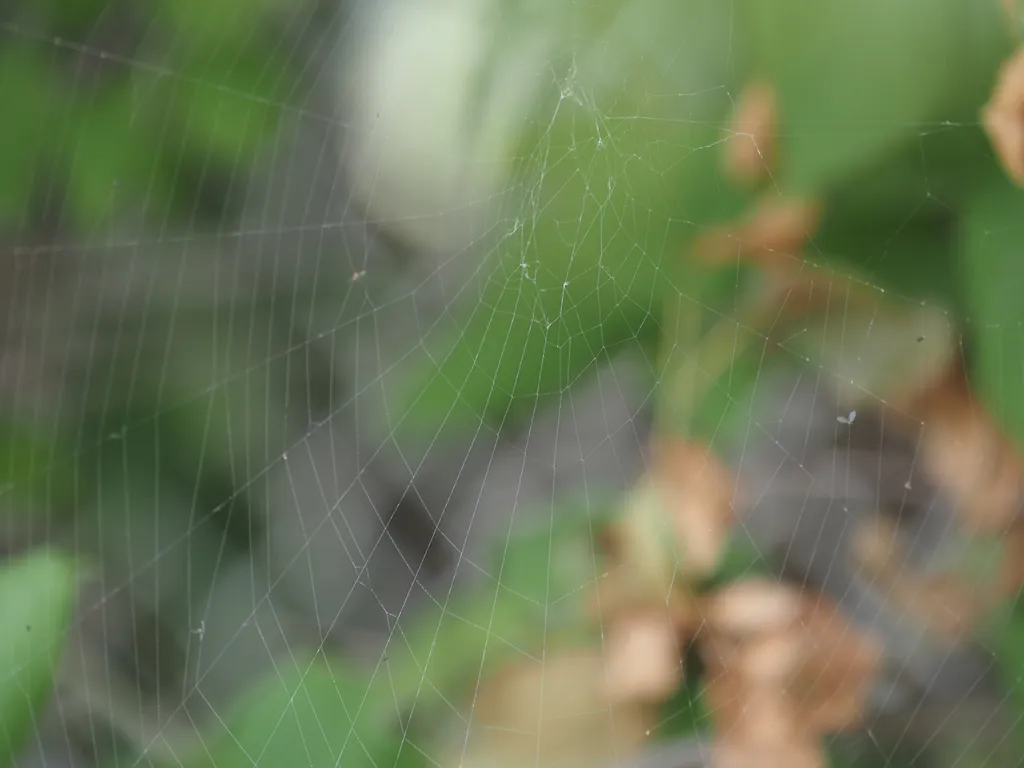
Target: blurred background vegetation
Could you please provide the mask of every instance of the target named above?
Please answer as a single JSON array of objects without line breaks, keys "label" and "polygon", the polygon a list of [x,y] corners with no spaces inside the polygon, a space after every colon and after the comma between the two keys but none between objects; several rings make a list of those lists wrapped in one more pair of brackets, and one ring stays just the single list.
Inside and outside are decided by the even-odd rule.
[{"label": "blurred background vegetation", "polygon": [[[1024,619],[1019,603],[1024,421],[1024,189],[1024,74],[1015,58],[1024,11],[997,0],[867,0],[854,6],[816,0],[601,0],[589,3],[215,0],[15,0],[0,4],[0,458],[0,766],[569,765],[724,765],[1019,765]],[[610,393],[637,379],[640,395],[614,430]],[[623,432],[628,446],[601,472],[583,466]],[[808,396],[771,400],[772,382],[815,380]]]}]

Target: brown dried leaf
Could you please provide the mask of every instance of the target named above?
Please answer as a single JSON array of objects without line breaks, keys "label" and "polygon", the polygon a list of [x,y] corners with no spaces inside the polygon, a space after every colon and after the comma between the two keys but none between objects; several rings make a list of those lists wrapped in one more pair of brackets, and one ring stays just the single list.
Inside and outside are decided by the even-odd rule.
[{"label": "brown dried leaf", "polygon": [[892,572],[897,571],[903,566],[896,525],[890,520],[880,515],[876,515],[860,522],[851,538],[851,556],[856,564],[875,579],[888,581]]},{"label": "brown dried leaf", "polygon": [[612,626],[606,640],[607,666],[605,672],[607,700],[617,703],[658,702],[667,699],[681,684],[683,675],[680,649],[675,627],[664,613],[639,613],[620,620]]},{"label": "brown dried leaf", "polygon": [[985,601],[953,574],[925,574],[915,571],[905,560],[894,523],[876,515],[875,519],[862,522],[854,534],[851,554],[856,564],[875,581],[877,590],[896,608],[923,623],[932,631],[952,642],[965,640]]},{"label": "brown dried leaf", "polygon": [[1010,178],[1017,184],[1024,185],[1024,46],[1005,62],[999,73],[995,88],[989,101],[982,109],[981,120],[996,153]]},{"label": "brown dried leaf", "polygon": [[762,200],[748,217],[736,225],[713,228],[698,239],[694,247],[698,257],[716,264],[732,263],[738,257],[769,268],[791,270],[801,268],[803,261],[799,254],[807,240],[817,228],[821,217],[821,206],[816,203],[797,199],[783,199],[773,194]]},{"label": "brown dried leaf", "polygon": [[776,161],[776,148],[775,133],[778,121],[776,98],[773,87],[766,81],[754,81],[740,95],[733,113],[731,128],[734,134],[724,145],[726,173],[740,183],[752,185],[769,176]]},{"label": "brown dried leaf", "polygon": [[[793,589],[761,580],[729,585],[713,597],[705,614],[709,631],[701,637],[701,652],[709,671],[708,698],[720,733],[731,736],[735,730],[744,744],[755,737],[763,742],[770,732],[779,731],[783,740],[818,736],[850,727],[861,718],[864,701],[881,662],[881,646],[852,627],[835,606],[819,598],[800,595]],[[778,699],[772,706],[778,714],[770,717],[763,702]],[[791,720],[796,731],[790,732],[781,724]]]},{"label": "brown dried leaf", "polygon": [[932,386],[925,389],[910,404],[910,412],[923,423],[920,439],[922,466],[936,486],[947,492],[955,503],[962,522],[968,530],[990,532],[1004,531],[1015,522],[1024,486],[1024,464],[1019,453],[970,390],[962,366],[956,363]]},{"label": "brown dried leaf", "polygon": [[637,570],[616,559],[615,568],[596,581],[587,604],[588,615],[594,620],[606,625],[624,616],[628,616],[641,612],[651,615],[657,615],[672,626],[678,635],[689,635],[696,630],[699,619],[695,598],[690,592],[680,587],[673,588],[667,596],[662,592],[653,592],[650,583],[638,578]]},{"label": "brown dried leaf", "polygon": [[882,644],[853,627],[835,605],[820,598],[805,597],[805,609],[800,623],[805,642],[805,660],[786,690],[799,709],[801,720],[816,733],[837,732],[857,725],[863,714],[864,703],[881,665],[882,657]]}]

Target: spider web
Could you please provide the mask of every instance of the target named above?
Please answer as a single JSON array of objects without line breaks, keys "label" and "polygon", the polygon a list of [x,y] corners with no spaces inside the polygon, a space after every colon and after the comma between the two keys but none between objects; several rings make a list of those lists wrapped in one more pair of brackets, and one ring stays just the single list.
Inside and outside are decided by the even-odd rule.
[{"label": "spider web", "polygon": [[[238,745],[258,742],[232,720],[264,681],[293,693],[265,737],[290,728],[310,695],[293,753],[246,753],[237,763],[322,765],[322,745],[342,731],[339,764],[380,764],[354,721],[371,694],[318,711],[312,694],[294,692],[316,651],[407,695],[391,712],[400,756],[426,765],[461,765],[486,736],[488,655],[511,654],[559,685],[553,646],[520,647],[500,629],[499,595],[512,577],[504,569],[518,530],[552,532],[571,507],[613,508],[646,470],[659,399],[671,385],[663,361],[687,357],[686,342],[663,342],[670,329],[655,310],[660,267],[638,278],[669,235],[654,228],[621,267],[601,260],[553,303],[541,280],[560,270],[531,238],[545,213],[540,192],[577,160],[579,147],[560,142],[561,109],[590,119],[599,149],[624,160],[623,125],[634,117],[574,69],[537,67],[494,88],[507,97],[491,110],[521,111],[533,88],[559,95],[532,125],[540,139],[510,178],[482,165],[484,150],[446,134],[442,85],[426,90],[434,70],[429,57],[454,56],[463,41],[437,20],[472,12],[459,6],[426,12],[398,3],[352,15],[293,15],[275,52],[297,62],[310,86],[299,100],[270,102],[285,120],[250,180],[231,175],[226,188],[244,191],[241,216],[206,227],[195,213],[185,225],[142,226],[130,210],[99,237],[40,244],[27,234],[9,248],[4,347],[0,347],[5,407],[46,437],[72,424],[73,454],[90,468],[72,492],[74,516],[33,515],[30,526],[10,525],[8,549],[51,539],[100,563],[85,585],[53,698],[17,765],[189,764],[180,754],[220,727]],[[953,337],[956,308],[861,280],[868,299],[855,310],[845,286],[830,294],[818,324],[780,338],[769,328],[736,327],[730,358],[740,357],[739,335],[752,337],[756,355],[750,401],[735,401],[729,383],[715,385],[735,407],[707,439],[735,470],[745,500],[738,529],[764,562],[780,565],[787,578],[826,591],[862,627],[886,641],[886,675],[872,692],[877,719],[846,746],[870,764],[1010,765],[1006,743],[1018,724],[990,651],[942,645],[893,605],[886,588],[859,579],[846,563],[856,526],[881,508],[908,530],[915,563],[938,569],[964,543],[951,502],[920,470],[921,440],[891,424],[892,405],[865,385],[859,371],[892,333]],[[580,306],[644,318],[553,388],[531,390],[531,348],[511,334],[483,352],[515,375],[494,380],[485,405],[525,390],[527,407],[514,416],[457,421],[457,400],[437,415],[432,434],[410,437],[397,393],[423,365],[439,364],[444,334],[461,339],[508,313],[529,318],[551,349],[588,348]],[[445,621],[472,624],[485,641],[477,656],[446,645],[438,625],[426,661],[464,654],[470,667],[461,700],[427,679],[396,683],[396,651],[412,640],[418,616],[436,609]],[[96,63],[149,71],[203,88],[204,78],[111,45],[40,36],[17,17],[0,20],[0,45],[25,45],[74,60],[74,82]],[[630,227],[648,202],[643,190],[628,190],[637,205],[619,209],[621,189],[588,189],[578,219],[557,220],[557,230],[569,245]],[[651,766],[703,763],[710,736],[707,716],[688,703],[661,712],[646,733],[658,734],[695,719],[697,732],[646,755]],[[354,79],[382,87],[387,74],[418,83],[374,113],[371,102],[339,103],[339,71],[357,49],[366,68]],[[543,588],[522,597],[535,607],[545,628],[559,622],[565,596],[553,594],[551,573],[565,555],[542,548],[536,566]],[[937,187],[899,214],[882,242],[896,244],[924,212],[948,207]],[[551,738],[549,687],[518,737],[531,745]],[[733,308],[708,306],[697,292],[672,288],[666,301],[728,319]],[[934,135],[975,127],[948,121],[915,127],[922,165]],[[724,79],[710,91],[650,95],[653,100],[739,96]],[[490,611],[468,614],[460,597],[474,589],[491,596]],[[595,587],[606,574],[595,553],[579,590]],[[718,156],[722,140],[695,144],[692,156]],[[430,716],[442,738],[428,738],[416,717]],[[811,238],[808,259],[814,267],[829,258]],[[877,266],[890,257],[886,247],[865,256]],[[355,176],[345,174],[345,153],[356,153]],[[568,270],[587,256],[569,246]],[[635,764],[613,748],[608,764]],[[387,71],[377,41],[396,59]]]}]

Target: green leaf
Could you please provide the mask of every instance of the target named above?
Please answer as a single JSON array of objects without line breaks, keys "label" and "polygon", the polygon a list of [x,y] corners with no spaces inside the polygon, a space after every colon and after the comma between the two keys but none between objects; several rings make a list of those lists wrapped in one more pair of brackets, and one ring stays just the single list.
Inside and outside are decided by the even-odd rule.
[{"label": "green leaf", "polygon": [[807,255],[816,263],[837,266],[842,273],[854,273],[876,290],[880,301],[886,291],[894,294],[892,300],[902,304],[922,300],[955,310],[963,306],[962,287],[956,278],[956,250],[953,237],[954,223],[947,207],[935,198],[928,198],[919,203],[914,212],[902,217],[887,215],[843,217],[841,208],[837,206],[825,218],[821,231],[814,237],[814,251]]},{"label": "green leaf", "polygon": [[87,231],[104,223],[117,211],[124,208],[126,200],[134,203],[141,197],[148,198],[159,197],[162,190],[150,188],[160,148],[152,141],[151,127],[137,116],[140,106],[129,87],[119,87],[111,91],[96,95],[74,114],[70,125],[69,174],[69,203],[72,216],[80,228]]},{"label": "green leaf", "polygon": [[551,508],[549,519],[524,530],[513,530],[507,541],[497,545],[489,570],[499,584],[501,589],[525,598],[543,610],[578,594],[593,584],[600,575],[600,557],[596,536],[607,522],[607,516],[588,510],[584,505],[570,506],[563,505]]},{"label": "green leaf", "polygon": [[703,695],[704,685],[703,665],[694,648],[690,646],[685,655],[684,662],[685,666],[683,683],[673,696],[661,706],[657,736],[660,740],[692,736],[706,730],[711,725],[709,708]]},{"label": "green leaf", "polygon": [[[1010,721],[1018,724],[1024,715],[1024,591],[1012,599],[1005,601],[998,611],[989,617],[985,630],[985,646],[992,654],[995,665],[1008,699]],[[1013,729],[1013,738],[1009,739],[1018,756],[1024,748],[1024,734],[1019,727]]]},{"label": "green leaf", "polygon": [[0,419],[0,511],[0,520],[16,526],[15,522],[6,518],[7,512],[23,505],[42,513],[51,511],[67,502],[73,490],[75,479],[75,466],[70,452],[59,435],[42,435],[23,424]]},{"label": "green leaf", "polygon": [[[726,320],[715,329],[715,345],[700,348],[693,358],[693,369],[682,377],[696,379],[695,383],[702,395],[692,406],[683,429],[684,434],[702,439],[714,450],[736,437],[737,429],[745,429],[750,423],[750,403],[756,383],[766,364],[766,351],[774,346],[766,339],[767,328],[753,328],[736,321]],[[724,369],[718,364],[719,360],[728,361]]]},{"label": "green leaf", "polygon": [[481,418],[504,419],[514,404],[528,410],[538,397],[563,391],[606,350],[656,332],[662,298],[689,287],[672,285],[673,262],[683,258],[684,246],[702,224],[735,213],[744,196],[719,182],[721,126],[728,104],[720,87],[728,78],[728,17],[721,5],[697,0],[672,3],[650,0],[625,6],[605,38],[565,53],[575,66],[564,69],[559,86],[528,120],[516,152],[515,188],[523,190],[517,231],[496,244],[489,279],[480,298],[462,307],[459,316],[423,341],[434,361],[410,377],[397,397],[402,428],[435,437],[442,425],[469,425]]},{"label": "green leaf", "polygon": [[954,319],[942,307],[919,302],[889,300],[881,291],[876,298],[860,291],[856,278],[847,282],[825,283],[828,301],[802,318],[801,332],[780,343],[786,351],[829,375],[838,397],[845,407],[872,407],[880,400],[903,397],[932,381],[949,367],[958,353],[958,328]]},{"label": "green leaf", "polygon": [[50,21],[48,32],[79,37],[87,35],[92,31],[100,17],[109,7],[109,0],[38,0],[37,7],[45,12]]},{"label": "green leaf", "polygon": [[184,762],[185,768],[226,768],[257,765],[280,766],[299,760],[307,766],[424,765],[426,759],[405,742],[411,712],[416,733],[430,734],[428,724],[470,693],[475,681],[511,659],[552,645],[566,630],[583,624],[584,588],[595,581],[591,520],[594,514],[575,507],[554,518],[554,524],[514,533],[502,555],[505,565],[496,588],[484,587],[409,617],[400,617],[387,651],[377,666],[365,666],[359,671],[320,656],[312,662],[302,659],[280,665],[276,673],[253,688],[217,732],[202,736],[205,746]]},{"label": "green leaf", "polygon": [[690,290],[675,297],[669,305],[662,344],[662,371],[658,393],[660,430],[698,438],[713,448],[731,440],[737,428],[745,428],[750,419],[742,413],[748,408],[754,385],[766,361],[766,351],[775,348],[768,340],[769,323],[777,323],[777,308],[764,306],[764,276],[761,270],[746,264],[710,269],[695,265],[690,268],[686,282]]},{"label": "green leaf", "polygon": [[891,768],[913,768],[922,764],[933,765],[930,761],[925,764],[922,758],[930,756],[927,749],[923,750],[920,746],[907,739],[900,739],[896,744],[880,742],[877,736],[865,737],[855,733],[826,736],[826,754],[830,768],[874,768],[881,765]]},{"label": "green leaf", "polygon": [[[280,458],[291,445],[287,434],[286,413],[271,406],[282,401],[283,393],[279,376],[282,369],[275,365],[275,348],[265,334],[255,347],[246,348],[246,342],[240,338],[230,339],[220,332],[211,332],[200,317],[195,317],[195,325],[173,324],[173,338],[168,340],[166,373],[161,364],[155,361],[146,380],[151,392],[161,392],[162,402],[135,405],[140,409],[153,408],[158,412],[161,440],[175,469],[190,488],[201,478],[216,476],[242,484]],[[146,391],[136,382],[135,391]]]},{"label": "green leaf", "polygon": [[589,638],[592,629],[585,609],[601,567],[594,536],[604,523],[605,514],[581,507],[558,507],[549,523],[516,529],[497,550],[489,563],[494,582],[412,618],[413,627],[396,632],[388,652],[388,676],[392,682],[394,698],[400,707],[411,705],[422,696],[437,693],[445,698],[459,699],[477,679],[513,658]]},{"label": "green leaf", "polygon": [[[248,162],[258,153],[276,128],[281,116],[297,89],[296,73],[292,63],[253,42],[245,47],[224,46],[206,55],[189,58],[183,65],[178,78],[162,80],[165,100],[190,149],[201,159],[232,164]],[[176,141],[168,143],[166,149],[175,159],[180,157],[181,145]]]},{"label": "green leaf", "polygon": [[77,581],[75,569],[68,560],[52,552],[40,551],[9,562],[0,569],[0,636],[0,766],[8,766],[37,727],[39,711],[49,696],[54,672],[62,652],[71,619]]},{"label": "green leaf", "polygon": [[834,0],[785,0],[771,3],[743,0],[737,11],[759,69],[776,87],[779,103],[780,185],[800,194],[815,193],[890,150],[947,121],[976,122],[977,109],[987,97],[996,66],[1009,50],[1009,40],[999,3],[968,0],[910,0],[898,3],[876,0],[853,3]]},{"label": "green leaf", "polygon": [[157,9],[157,20],[173,28],[176,39],[187,40],[190,46],[213,49],[249,43],[265,29],[271,12],[306,5],[305,0],[289,3],[278,0],[160,0]]},{"label": "green leaf", "polygon": [[367,684],[365,676],[320,656],[311,662],[303,659],[287,665],[254,686],[216,732],[203,737],[203,746],[183,762],[184,768],[252,768],[257,765],[271,768],[299,764],[313,768],[334,768],[338,765],[369,768],[393,764],[402,740],[399,717],[385,672],[375,676]]},{"label": "green leaf", "polygon": [[36,49],[12,40],[0,50],[0,104],[4,105],[3,140],[0,144],[0,223],[16,226],[23,224],[32,202],[38,175],[42,172],[40,152],[53,147],[60,104],[54,89],[55,78]]},{"label": "green leaf", "polygon": [[994,168],[987,181],[974,187],[962,213],[959,266],[967,297],[968,331],[975,347],[974,386],[997,420],[1019,446],[1024,445],[1024,303],[1021,299],[1024,282],[1024,262],[1021,258],[1024,214],[1024,191],[1016,187]]}]

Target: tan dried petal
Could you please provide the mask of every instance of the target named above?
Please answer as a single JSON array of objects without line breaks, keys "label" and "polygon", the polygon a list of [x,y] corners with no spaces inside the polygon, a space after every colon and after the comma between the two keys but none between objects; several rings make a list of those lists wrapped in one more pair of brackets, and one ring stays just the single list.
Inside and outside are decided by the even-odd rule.
[{"label": "tan dried petal", "polygon": [[680,543],[682,561],[679,569],[688,575],[703,576],[711,574],[715,569],[725,548],[731,527],[721,519],[707,515],[703,507],[691,504],[684,504],[678,509],[674,521],[675,534]]},{"label": "tan dried petal", "polygon": [[747,690],[743,702],[741,719],[732,725],[728,732],[742,742],[767,747],[783,746],[799,740],[804,730],[803,723],[799,722],[799,714],[793,707],[782,689],[750,686]]},{"label": "tan dried petal", "polygon": [[698,257],[717,264],[734,262],[737,257],[768,267],[791,270],[800,267],[803,262],[799,255],[808,239],[817,228],[821,217],[821,206],[816,203],[797,199],[784,199],[772,194],[762,200],[750,215],[737,225],[713,228],[698,239],[694,247]]},{"label": "tan dried petal", "polygon": [[613,626],[606,640],[607,665],[606,670],[607,699],[613,702],[657,702],[668,698],[682,682],[681,653],[674,628],[664,615],[646,613],[623,618]]},{"label": "tan dried petal", "polygon": [[[644,708],[633,706],[617,706],[606,698],[604,680],[605,658],[599,650],[586,649],[553,654],[542,662],[530,660],[510,665],[487,679],[476,697],[467,753],[473,756],[472,763],[478,765],[515,765],[524,763],[552,768],[566,766],[585,768],[605,759],[608,754],[624,753],[641,746],[652,723]],[[456,739],[459,755],[463,753],[463,741]]]},{"label": "tan dried petal", "polygon": [[717,670],[705,680],[705,698],[711,714],[715,733],[725,739],[769,746],[777,746],[795,741],[807,733],[800,720],[800,713],[783,687],[776,685],[757,685],[745,679],[737,666]]},{"label": "tan dried petal", "polygon": [[757,633],[772,632],[782,630],[790,626],[799,619],[802,609],[800,597],[793,588],[765,579],[750,579],[732,583],[716,591],[707,601],[704,617],[712,631],[724,632],[736,636],[747,636]]},{"label": "tan dried petal", "polygon": [[804,646],[799,633],[782,631],[771,634],[766,637],[757,639],[748,644],[741,652],[738,671],[746,679],[757,685],[773,685],[781,687],[795,674],[804,660]]},{"label": "tan dried petal", "polygon": [[769,176],[776,161],[776,142],[775,137],[777,122],[776,96],[773,87],[766,81],[755,81],[740,94],[733,113],[731,129],[734,134],[724,145],[726,173],[740,183],[753,184]]},{"label": "tan dried petal", "polygon": [[1000,71],[992,97],[982,110],[981,120],[997,155],[1007,173],[1014,182],[1024,185],[1024,46],[1006,61]]},{"label": "tan dried petal", "polygon": [[681,552],[679,571],[690,576],[705,576],[713,572],[724,548],[732,523],[734,504],[734,477],[722,461],[707,447],[679,439],[667,438],[655,444],[652,454],[652,475],[668,515]]}]

